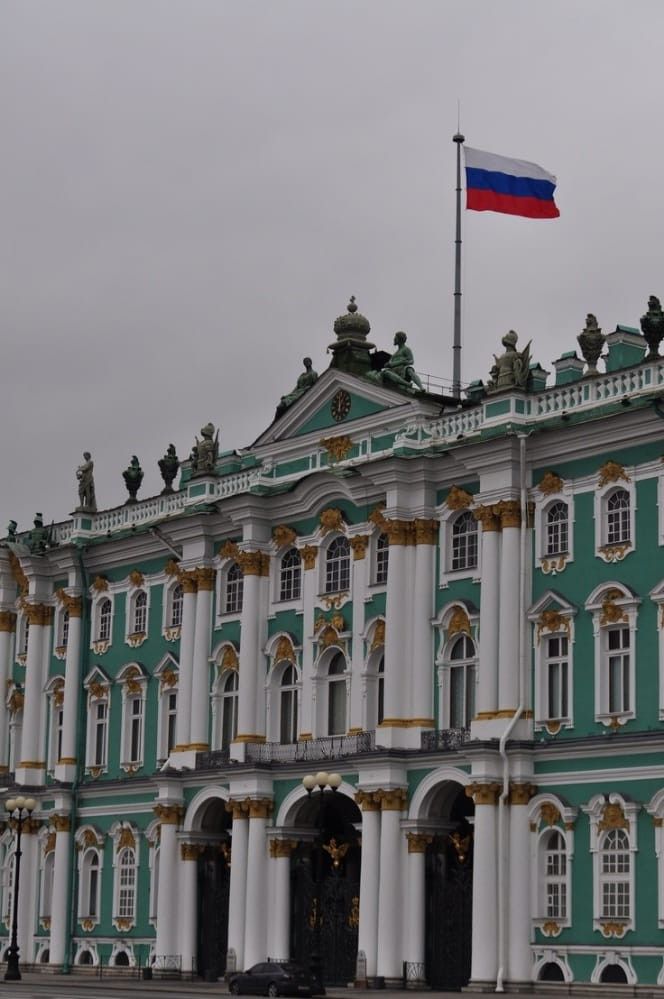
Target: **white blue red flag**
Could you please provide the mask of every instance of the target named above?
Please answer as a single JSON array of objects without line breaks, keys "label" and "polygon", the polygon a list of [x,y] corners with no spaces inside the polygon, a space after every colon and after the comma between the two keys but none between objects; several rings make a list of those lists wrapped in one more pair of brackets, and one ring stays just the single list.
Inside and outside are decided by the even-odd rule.
[{"label": "white blue red flag", "polygon": [[464,146],[466,177],[467,210],[490,211],[531,218],[557,218],[560,214],[554,200],[556,177],[538,165],[527,161],[509,158]]}]

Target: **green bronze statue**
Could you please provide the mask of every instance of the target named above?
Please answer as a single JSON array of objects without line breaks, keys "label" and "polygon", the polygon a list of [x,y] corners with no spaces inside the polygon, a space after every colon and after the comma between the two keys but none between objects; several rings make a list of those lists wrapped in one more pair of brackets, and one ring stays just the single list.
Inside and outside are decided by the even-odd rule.
[{"label": "green bronze statue", "polygon": [[375,381],[381,382],[385,385],[407,391],[412,394],[417,390],[425,391],[421,381],[414,368],[414,358],[412,350],[406,345],[407,335],[402,330],[395,333],[393,342],[397,349],[391,356],[382,370],[369,372],[366,376]]},{"label": "green bronze statue", "polygon": [[129,497],[125,503],[129,504],[137,503],[137,493],[143,480],[144,474],[138,459],[134,454],[131,459],[130,465],[122,474],[127,489],[129,493]]},{"label": "green bronze statue", "polygon": [[8,525],[7,530],[6,542],[11,543],[9,544],[17,543],[17,521],[11,519]]},{"label": "green bronze statue", "polygon": [[91,453],[86,451],[83,456],[84,460],[82,464],[77,468],[76,474],[78,482],[79,505],[77,510],[84,512],[96,512],[97,508],[96,503],[94,478],[93,476],[94,464],[91,458]]},{"label": "green bronze statue", "polygon": [[215,426],[211,423],[207,423],[201,430],[201,440],[197,436],[190,457],[192,465],[192,473],[196,475],[207,474],[214,474],[218,456],[219,442],[219,431],[215,432]]},{"label": "green bronze statue", "polygon": [[284,413],[295,401],[301,397],[314,385],[318,378],[317,372],[313,370],[311,358],[305,357],[303,360],[305,371],[298,377],[296,386],[292,392],[282,396],[276,410],[275,419]]},{"label": "green bronze statue", "polygon": [[495,362],[491,369],[490,378],[487,384],[487,392],[495,392],[511,388],[526,389],[530,368],[530,341],[522,352],[515,350],[519,335],[511,329],[501,340],[506,352],[500,356],[494,355]]},{"label": "green bronze statue", "polygon": [[28,543],[31,553],[36,554],[42,554],[50,547],[51,537],[51,531],[44,526],[43,517],[42,513],[39,512],[35,514],[33,529],[29,532]]}]

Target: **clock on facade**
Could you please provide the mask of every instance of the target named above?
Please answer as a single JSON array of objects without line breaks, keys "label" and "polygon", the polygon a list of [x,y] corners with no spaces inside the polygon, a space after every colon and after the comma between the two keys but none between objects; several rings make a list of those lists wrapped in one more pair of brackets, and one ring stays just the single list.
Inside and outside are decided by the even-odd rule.
[{"label": "clock on facade", "polygon": [[332,399],[331,406],[331,415],[336,422],[339,422],[347,416],[351,408],[351,398],[349,393],[345,390],[339,390]]}]

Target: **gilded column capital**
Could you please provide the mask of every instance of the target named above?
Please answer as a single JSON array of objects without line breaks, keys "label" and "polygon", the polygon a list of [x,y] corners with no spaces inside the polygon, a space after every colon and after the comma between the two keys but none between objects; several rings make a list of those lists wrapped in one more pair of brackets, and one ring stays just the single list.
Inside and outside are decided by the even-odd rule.
[{"label": "gilded column capital", "polygon": [[516,500],[504,500],[494,505],[495,515],[500,519],[501,529],[510,528],[517,528],[521,526],[521,510],[520,503]]},{"label": "gilded column capital", "polygon": [[269,843],[269,856],[274,859],[289,858],[298,845],[298,841],[294,839],[276,839],[272,838]]},{"label": "gilded column capital", "polygon": [[57,833],[64,832],[69,832],[71,829],[71,819],[69,814],[53,814],[50,820],[52,825]]},{"label": "gilded column capital", "polygon": [[249,815],[249,798],[239,799],[230,798],[225,803],[225,810],[232,814],[233,819],[248,819]]},{"label": "gilded column capital", "polygon": [[181,859],[184,861],[197,861],[204,851],[206,847],[206,844],[194,842],[182,842],[180,846]]},{"label": "gilded column capital", "polygon": [[394,788],[396,789],[381,790],[376,792],[380,797],[381,811],[404,811],[407,807],[407,790],[404,788]]},{"label": "gilded column capital", "polygon": [[510,783],[509,800],[509,805],[527,805],[531,799],[537,794],[537,787],[529,783]]},{"label": "gilded column capital", "polygon": [[53,610],[52,606],[41,603],[31,603],[27,601],[22,601],[22,610],[30,626],[48,626],[51,622],[53,618]]},{"label": "gilded column capital", "polygon": [[[38,833],[42,825],[42,820],[29,816],[24,818],[22,824],[22,835],[34,835]],[[15,831],[17,830],[17,819],[11,818],[9,822],[10,828]]]},{"label": "gilded column capital", "polygon": [[184,814],[184,807],[181,805],[174,805],[156,804],[153,808],[156,817],[162,825],[179,825]]},{"label": "gilded column capital", "polygon": [[498,516],[495,512],[495,507],[488,505],[478,505],[472,511],[473,515],[477,521],[481,524],[483,532],[497,532],[500,528],[500,520]]},{"label": "gilded column capital", "polygon": [[188,594],[196,593],[198,587],[197,570],[181,570],[178,575],[179,581],[182,587],[183,593]]},{"label": "gilded column capital", "polygon": [[410,521],[395,519],[385,519],[383,527],[383,531],[387,534],[389,545],[402,546],[412,545],[414,543],[415,533],[414,522]]},{"label": "gilded column capital", "polygon": [[80,618],[82,615],[82,597],[68,594],[63,588],[56,591],[56,597],[64,610],[68,612],[70,618]]},{"label": "gilded column capital", "polygon": [[433,842],[433,836],[431,835],[411,832],[407,832],[406,836],[408,843],[408,854],[423,854],[426,852],[427,846]]},{"label": "gilded column capital", "polygon": [[263,798],[259,799],[249,799],[249,819],[266,819],[270,817],[273,811],[273,800],[268,798]]},{"label": "gilded column capital", "polygon": [[211,567],[199,567],[193,571],[194,573],[198,590],[202,592],[210,592],[214,590],[215,579],[216,575],[216,570]]},{"label": "gilded column capital", "polygon": [[501,789],[501,784],[497,782],[485,783],[474,782],[464,788],[466,796],[471,797],[476,805],[496,805]]},{"label": "gilded column capital", "polygon": [[369,812],[376,812],[380,810],[380,801],[379,792],[360,790],[355,792],[355,801],[362,811]]},{"label": "gilded column capital", "polygon": [[433,545],[437,544],[439,523],[434,519],[415,519],[414,523],[415,545]]},{"label": "gilded column capital", "polygon": [[318,551],[318,547],[311,545],[306,545],[300,550],[305,570],[309,570],[315,568]]},{"label": "gilded column capital", "polygon": [[16,615],[14,612],[6,610],[0,610],[0,632],[12,633],[15,631],[16,623]]},{"label": "gilded column capital", "polygon": [[245,576],[265,576],[269,575],[269,558],[265,553],[258,551],[239,551],[237,561]]},{"label": "gilded column capital", "polygon": [[350,538],[349,542],[353,552],[354,560],[362,560],[365,558],[368,544],[369,536],[367,535],[357,535]]}]

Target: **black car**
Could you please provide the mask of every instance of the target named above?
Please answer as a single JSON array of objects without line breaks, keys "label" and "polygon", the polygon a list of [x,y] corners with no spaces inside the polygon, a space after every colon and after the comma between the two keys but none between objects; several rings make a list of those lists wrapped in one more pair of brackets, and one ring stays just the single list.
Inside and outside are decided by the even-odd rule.
[{"label": "black car", "polygon": [[290,962],[284,963],[264,962],[255,965],[246,972],[232,974],[229,979],[229,990],[232,995],[251,994],[272,996],[299,995],[311,996],[324,993],[307,971],[300,965]]}]

